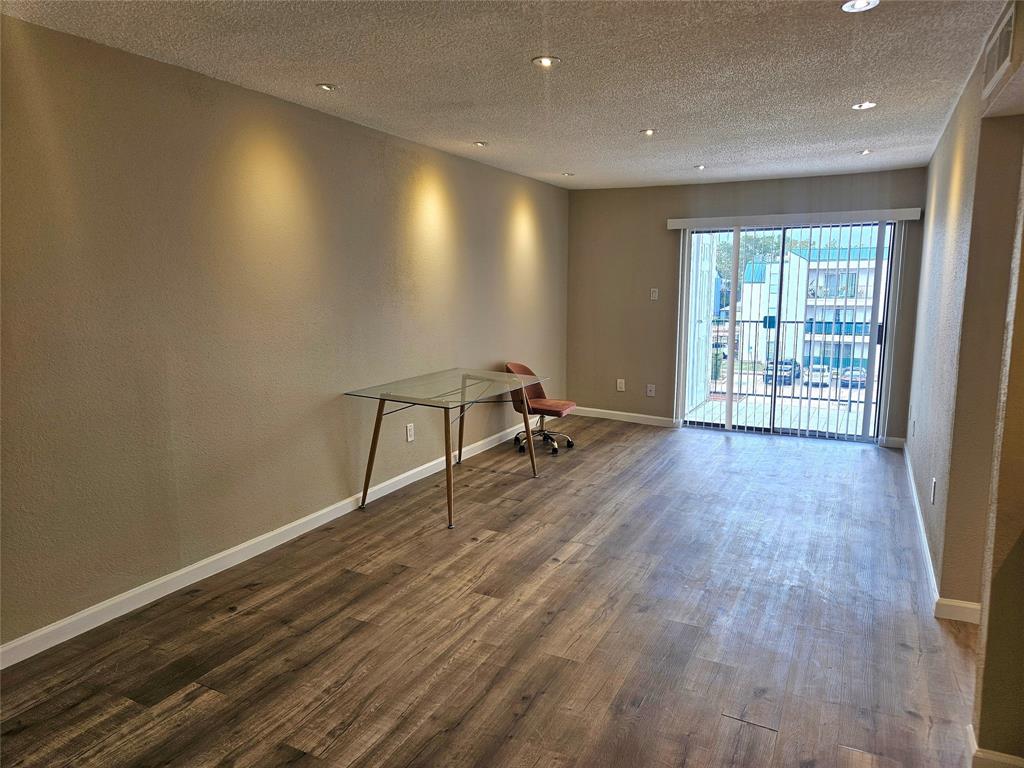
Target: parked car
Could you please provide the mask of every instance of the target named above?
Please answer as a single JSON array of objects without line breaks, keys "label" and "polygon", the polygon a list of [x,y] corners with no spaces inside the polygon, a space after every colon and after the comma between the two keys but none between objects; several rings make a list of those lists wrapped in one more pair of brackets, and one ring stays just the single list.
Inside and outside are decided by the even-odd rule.
[{"label": "parked car", "polygon": [[861,367],[855,367],[853,368],[847,368],[842,371],[839,377],[839,386],[849,388],[865,388],[867,385],[867,373],[865,369]]},{"label": "parked car", "polygon": [[804,385],[808,387],[816,386],[821,387],[827,387],[831,385],[832,375],[832,370],[829,366],[820,364],[813,364],[807,367]]},{"label": "parked car", "polygon": [[[795,381],[801,377],[802,369],[800,363],[793,359],[787,359],[778,361],[778,383],[781,385],[792,385]],[[775,376],[773,369],[774,364],[770,360],[766,365],[763,375],[764,384],[773,384]]]}]

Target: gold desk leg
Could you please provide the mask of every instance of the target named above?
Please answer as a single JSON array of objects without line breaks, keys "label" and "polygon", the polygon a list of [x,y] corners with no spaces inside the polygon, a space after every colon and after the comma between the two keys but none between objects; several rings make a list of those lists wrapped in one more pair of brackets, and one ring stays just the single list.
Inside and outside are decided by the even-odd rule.
[{"label": "gold desk leg", "polygon": [[382,399],[379,402],[373,434],[370,447],[365,476],[361,503],[359,508],[364,508],[366,504],[372,471],[379,438],[380,429],[384,412],[386,401]]},{"label": "gold desk leg", "polygon": [[534,478],[538,476],[536,463],[536,459],[532,435],[532,428],[529,421],[528,404],[528,399],[525,387],[522,389],[523,407],[523,413],[524,427],[526,434],[526,441],[533,474]]},{"label": "gold desk leg", "polygon": [[465,404],[460,406],[458,442],[458,456],[457,463],[461,464],[463,456],[464,430],[464,418],[466,410]]},{"label": "gold desk leg", "polygon": [[448,529],[454,528],[454,521],[453,517],[454,509],[454,484],[452,458],[451,423],[450,422],[450,408],[443,408],[444,424],[445,450],[446,472],[446,484],[448,516]]},{"label": "gold desk leg", "polygon": [[458,449],[458,456],[457,463],[461,464],[463,456],[464,422],[464,417],[466,409],[465,405],[467,388],[467,375],[463,374],[462,378],[461,389],[459,424]]}]

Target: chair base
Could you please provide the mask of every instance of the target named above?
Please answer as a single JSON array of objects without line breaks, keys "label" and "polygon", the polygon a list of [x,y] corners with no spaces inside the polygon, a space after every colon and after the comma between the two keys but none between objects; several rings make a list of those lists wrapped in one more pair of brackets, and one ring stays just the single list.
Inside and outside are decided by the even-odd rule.
[{"label": "chair base", "polygon": [[[542,414],[538,427],[532,429],[530,433],[532,439],[540,438],[545,443],[551,445],[551,452],[553,455],[559,452],[558,438],[562,438],[567,449],[574,447],[575,443],[571,437],[564,433],[549,430],[545,428],[545,418]],[[527,432],[524,430],[518,433],[514,438],[514,445],[518,447],[519,452],[524,453],[526,449],[525,441]]]}]

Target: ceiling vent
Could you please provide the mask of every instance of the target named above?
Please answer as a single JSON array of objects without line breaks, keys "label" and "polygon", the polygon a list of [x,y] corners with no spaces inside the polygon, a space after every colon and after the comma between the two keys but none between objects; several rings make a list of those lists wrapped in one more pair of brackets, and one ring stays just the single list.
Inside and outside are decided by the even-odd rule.
[{"label": "ceiling vent", "polygon": [[984,85],[983,96],[987,97],[1002,78],[1009,68],[1011,63],[1014,16],[1014,7],[1012,3],[997,25],[993,34],[986,45],[983,57],[984,63]]}]

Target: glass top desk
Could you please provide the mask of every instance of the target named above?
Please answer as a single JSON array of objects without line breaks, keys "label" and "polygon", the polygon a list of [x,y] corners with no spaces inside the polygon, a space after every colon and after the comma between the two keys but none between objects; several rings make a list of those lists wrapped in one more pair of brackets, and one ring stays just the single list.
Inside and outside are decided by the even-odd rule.
[{"label": "glass top desk", "polygon": [[[469,407],[479,402],[507,402],[493,398],[510,395],[512,400],[528,403],[526,387],[545,379],[541,377],[473,369],[454,368],[351,391],[344,393],[351,396],[378,400],[377,414],[369,452],[360,507],[365,507],[383,416],[414,406],[425,406],[443,410],[445,445],[448,527],[454,528],[454,492],[451,431],[451,411],[458,409],[459,428],[457,464],[462,461],[465,413]],[[535,453],[532,438],[526,441],[533,475],[537,476]],[[528,410],[525,406],[522,411],[525,432],[530,433]],[[385,414],[385,408],[388,402],[402,404]]]}]

